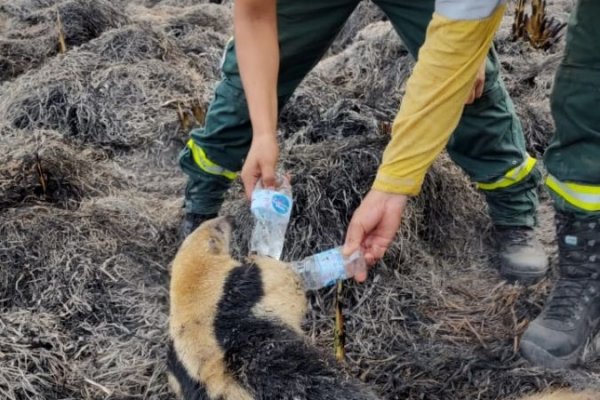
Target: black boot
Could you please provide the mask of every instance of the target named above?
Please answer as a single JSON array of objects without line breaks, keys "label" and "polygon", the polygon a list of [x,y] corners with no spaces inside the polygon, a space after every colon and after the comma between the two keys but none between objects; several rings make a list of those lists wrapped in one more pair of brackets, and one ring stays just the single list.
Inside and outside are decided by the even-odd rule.
[{"label": "black boot", "polygon": [[559,245],[560,277],[539,317],[530,323],[521,340],[521,351],[524,357],[539,366],[555,369],[568,367],[576,363],[588,340],[596,333],[600,320],[600,220],[583,220],[561,213],[557,213],[557,234]]},{"label": "black boot", "polygon": [[527,284],[533,283],[545,277],[548,270],[548,258],[541,244],[535,236],[532,228],[524,226],[495,226],[494,237],[496,243],[500,274],[506,279],[510,281],[517,281]]},{"label": "black boot", "polygon": [[213,214],[207,215],[191,213],[186,213],[183,220],[180,230],[180,235],[182,240],[186,238],[190,234],[199,226],[204,222],[211,219],[216,218],[217,214]]}]

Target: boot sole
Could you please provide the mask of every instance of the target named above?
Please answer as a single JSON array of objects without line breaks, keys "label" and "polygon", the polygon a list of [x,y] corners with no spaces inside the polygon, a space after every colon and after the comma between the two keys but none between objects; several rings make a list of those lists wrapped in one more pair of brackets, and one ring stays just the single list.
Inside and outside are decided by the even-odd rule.
[{"label": "boot sole", "polygon": [[539,366],[549,369],[563,369],[577,364],[589,340],[594,338],[599,333],[598,330],[600,323],[600,318],[592,321],[592,326],[591,333],[581,346],[575,349],[571,354],[561,357],[554,356],[546,350],[533,342],[526,340],[522,340],[520,346],[520,350],[523,356],[531,362]]},{"label": "boot sole", "polygon": [[529,341],[522,341],[520,347],[522,355],[533,364],[548,369],[563,369],[575,365],[579,360],[579,358],[585,346],[585,344],[579,347],[572,353],[562,357],[558,357],[551,354],[546,350],[540,347],[534,343]]},{"label": "boot sole", "polygon": [[515,283],[518,282],[527,285],[529,285],[537,283],[546,277],[547,271],[543,273],[536,273],[528,274],[509,272],[500,269],[500,275],[506,280],[511,283]]}]

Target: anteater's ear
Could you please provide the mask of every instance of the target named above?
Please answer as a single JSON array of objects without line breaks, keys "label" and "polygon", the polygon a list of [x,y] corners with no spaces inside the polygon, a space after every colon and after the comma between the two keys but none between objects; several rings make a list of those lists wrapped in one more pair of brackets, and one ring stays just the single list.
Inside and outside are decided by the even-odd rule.
[{"label": "anteater's ear", "polygon": [[210,237],[208,240],[208,250],[210,254],[216,254],[214,255],[221,254],[222,252],[222,243],[220,243],[219,239],[218,239],[214,237]]},{"label": "anteater's ear", "polygon": [[206,232],[205,238],[208,252],[215,255],[224,254],[229,254],[230,250],[230,245],[233,217],[221,217],[205,222],[200,228]]}]

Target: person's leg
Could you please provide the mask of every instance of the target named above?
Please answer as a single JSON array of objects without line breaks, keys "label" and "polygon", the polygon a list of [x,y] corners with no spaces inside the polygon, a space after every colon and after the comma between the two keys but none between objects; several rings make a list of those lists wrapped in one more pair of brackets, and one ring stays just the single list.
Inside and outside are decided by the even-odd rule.
[{"label": "person's leg", "polygon": [[[486,197],[489,212],[494,224],[494,237],[496,244],[500,275],[511,281],[517,280],[523,283],[532,283],[544,277],[548,269],[548,258],[534,234],[538,204],[538,189],[542,176],[536,165],[536,160],[527,154],[524,134],[513,104],[501,80],[497,78],[478,101],[466,107],[460,124],[448,143],[448,151],[453,160],[463,168],[477,184]],[[500,66],[492,49],[488,63],[487,70],[498,76]]]},{"label": "person's leg", "polygon": [[545,155],[545,162],[549,175],[545,182],[554,200],[556,212],[557,239],[559,246],[559,278],[540,316],[530,324],[521,341],[521,353],[535,364],[551,368],[565,367],[576,363],[588,338],[597,331],[600,315],[600,116],[598,105],[600,101],[600,28],[595,18],[600,15],[600,2],[593,0],[580,0],[570,19],[565,56],[557,73],[551,103],[556,131]]},{"label": "person's leg", "polygon": [[[483,95],[472,104],[465,107],[461,121],[448,143],[447,150],[452,159],[475,181],[486,196],[490,215],[497,229],[501,264],[500,271],[506,278],[530,281],[538,279],[546,275],[548,260],[541,246],[534,237],[532,228],[536,222],[536,213],[538,204],[537,187],[542,176],[535,166],[535,161],[527,154],[523,132],[512,102],[499,76],[499,64],[493,48],[486,63],[486,77]],[[418,51],[425,39],[426,31],[434,9],[434,0],[375,0],[389,18],[412,55],[418,56]]]},{"label": "person's leg", "polygon": [[[190,140],[180,155],[180,167],[189,176],[185,194],[185,205],[186,217],[182,229],[182,234],[187,236],[202,221],[218,213],[226,192],[240,169],[250,146],[252,135],[251,125],[235,53],[235,43],[230,40],[225,50],[222,67],[223,78],[216,88],[213,99],[208,110],[204,127],[192,131]],[[277,6],[280,49],[280,69],[278,87],[279,104],[281,108],[308,72],[312,69],[329,47],[347,19],[358,4],[359,0],[326,0],[311,2],[288,0],[279,0]]]}]

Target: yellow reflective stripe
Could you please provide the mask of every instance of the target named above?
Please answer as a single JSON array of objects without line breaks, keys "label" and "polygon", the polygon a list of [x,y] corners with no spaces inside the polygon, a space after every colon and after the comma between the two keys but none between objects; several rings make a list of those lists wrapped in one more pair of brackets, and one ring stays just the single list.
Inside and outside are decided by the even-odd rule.
[{"label": "yellow reflective stripe", "polygon": [[224,49],[222,55],[220,64],[220,68],[222,69],[226,60],[227,52],[228,49],[230,44],[234,41],[234,36],[231,36],[227,41],[224,47]]},{"label": "yellow reflective stripe", "polygon": [[537,162],[537,160],[529,155],[528,154],[525,161],[516,167],[508,171],[505,176],[494,182],[488,183],[477,183],[477,187],[480,189],[489,191],[494,190],[505,188],[513,185],[523,180],[531,173],[535,166]]},{"label": "yellow reflective stripe", "polygon": [[561,182],[553,176],[549,175],[545,182],[548,187],[559,196],[572,205],[586,211],[600,211],[600,185],[586,185],[568,182]]},{"label": "yellow reflective stripe", "polygon": [[195,162],[201,169],[210,174],[223,176],[231,180],[236,180],[237,174],[220,166],[209,159],[203,149],[195,144],[191,138],[187,143],[187,146],[191,151]]}]

